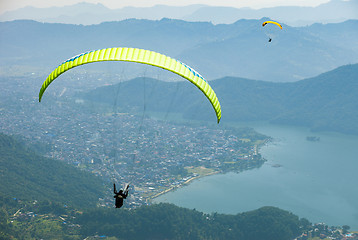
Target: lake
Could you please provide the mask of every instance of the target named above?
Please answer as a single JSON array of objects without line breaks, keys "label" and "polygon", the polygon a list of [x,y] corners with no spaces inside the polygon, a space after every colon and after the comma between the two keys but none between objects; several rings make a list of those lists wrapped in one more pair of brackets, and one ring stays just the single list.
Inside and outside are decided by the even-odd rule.
[{"label": "lake", "polygon": [[[262,156],[268,160],[261,168],[237,173],[232,173],[210,176],[199,179],[184,187],[156,198],[153,202],[168,202],[179,206],[197,210],[208,213],[216,212],[230,214],[235,214],[256,209],[265,206],[274,206],[289,211],[314,223],[323,222],[331,226],[349,225],[352,230],[358,230],[358,136],[354,136],[328,132],[320,133],[312,133],[306,128],[255,123],[251,123],[240,126],[249,126],[261,133],[273,137],[273,141],[260,149]],[[306,136],[318,136],[320,141],[307,141]]]}]

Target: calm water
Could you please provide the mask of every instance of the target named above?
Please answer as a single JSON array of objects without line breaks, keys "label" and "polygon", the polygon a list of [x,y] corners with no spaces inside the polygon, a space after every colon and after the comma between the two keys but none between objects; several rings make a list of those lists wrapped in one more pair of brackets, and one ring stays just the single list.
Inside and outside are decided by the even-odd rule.
[{"label": "calm water", "polygon": [[[275,206],[292,212],[300,217],[304,217],[313,222],[324,222],[329,225],[349,225],[354,230],[358,230],[358,136],[352,136],[335,133],[312,133],[306,128],[289,127],[264,124],[245,124],[253,127],[259,132],[273,137],[274,141],[260,150],[261,154],[268,160],[261,168],[237,174],[233,173],[210,176],[197,180],[185,187],[161,196],[154,202],[168,202],[176,205],[209,213],[213,212],[233,214],[256,209],[265,206]],[[306,141],[307,136],[320,136],[320,141],[316,142]],[[274,164],[279,164],[283,166],[276,168]]]}]

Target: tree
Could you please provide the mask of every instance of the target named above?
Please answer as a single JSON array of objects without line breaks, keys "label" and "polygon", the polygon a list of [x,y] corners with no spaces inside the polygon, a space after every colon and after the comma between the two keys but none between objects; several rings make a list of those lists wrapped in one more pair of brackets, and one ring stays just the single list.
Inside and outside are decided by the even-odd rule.
[{"label": "tree", "polygon": [[341,232],[344,234],[348,233],[348,231],[350,228],[351,227],[347,225],[343,225],[342,228],[343,231]]}]

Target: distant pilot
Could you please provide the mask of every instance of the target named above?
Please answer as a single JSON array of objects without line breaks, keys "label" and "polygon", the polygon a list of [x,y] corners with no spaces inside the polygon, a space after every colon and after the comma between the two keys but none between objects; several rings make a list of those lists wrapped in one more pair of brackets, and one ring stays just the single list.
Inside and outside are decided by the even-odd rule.
[{"label": "distant pilot", "polygon": [[272,40],[273,39],[269,38],[268,42],[271,42]]},{"label": "distant pilot", "polygon": [[128,195],[128,191],[129,185],[127,185],[125,189],[124,188],[124,192],[123,190],[119,190],[117,193],[115,184],[113,184],[114,186],[114,191],[115,197],[114,195],[115,201],[115,207],[117,208],[121,208],[123,204],[124,199],[126,199]]}]

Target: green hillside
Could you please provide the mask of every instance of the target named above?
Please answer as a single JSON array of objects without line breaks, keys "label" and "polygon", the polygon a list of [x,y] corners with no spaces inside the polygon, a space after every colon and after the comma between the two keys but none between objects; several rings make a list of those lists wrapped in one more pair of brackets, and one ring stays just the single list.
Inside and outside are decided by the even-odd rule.
[{"label": "green hillside", "polygon": [[11,137],[0,133],[0,191],[2,195],[23,200],[48,200],[70,205],[85,207],[92,206],[96,206],[99,197],[104,197],[104,187],[102,181],[98,178],[91,174],[80,170],[65,163],[55,160],[42,157],[35,154],[32,150],[28,149]]},{"label": "green hillside", "polygon": [[171,204],[157,204],[150,206],[145,206],[131,211],[127,210],[116,213],[110,209],[102,210],[95,209],[85,213],[78,217],[78,223],[85,226],[81,228],[81,234],[85,236],[97,234],[96,233],[108,236],[115,236],[121,239],[192,239],[215,239],[266,240],[283,240],[292,239],[300,234],[302,230],[300,226],[308,221],[304,220],[300,220],[297,216],[289,212],[273,207],[264,207],[256,210],[235,215],[219,214],[204,214],[198,211],[178,207]]}]

